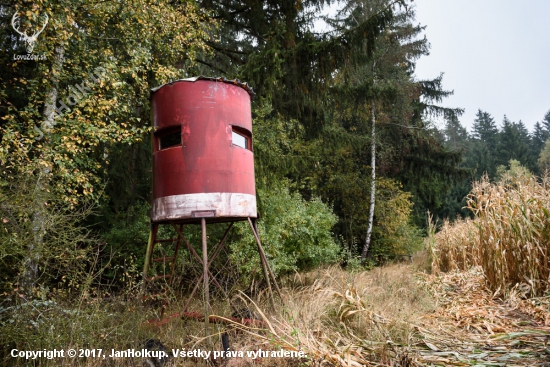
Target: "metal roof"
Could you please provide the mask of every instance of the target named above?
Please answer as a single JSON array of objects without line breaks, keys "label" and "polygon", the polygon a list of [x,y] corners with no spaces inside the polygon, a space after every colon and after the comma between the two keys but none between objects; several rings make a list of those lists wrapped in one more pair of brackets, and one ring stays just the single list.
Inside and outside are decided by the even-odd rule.
[{"label": "metal roof", "polygon": [[194,82],[198,80],[207,80],[221,82],[236,85],[246,90],[249,94],[252,100],[254,99],[255,95],[253,88],[246,83],[242,82],[238,79],[229,80],[224,77],[215,77],[199,76],[194,77],[176,80],[151,89],[151,95],[163,87],[167,85],[171,85],[177,82]]}]

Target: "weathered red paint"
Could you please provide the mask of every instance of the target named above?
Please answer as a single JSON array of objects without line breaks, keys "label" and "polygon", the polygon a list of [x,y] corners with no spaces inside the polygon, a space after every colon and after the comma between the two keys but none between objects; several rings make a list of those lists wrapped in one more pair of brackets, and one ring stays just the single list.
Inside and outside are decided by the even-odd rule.
[{"label": "weathered red paint", "polygon": [[[251,108],[251,96],[246,89],[233,83],[208,79],[199,79],[195,81],[182,80],[156,88],[152,93],[151,99],[154,128],[153,157],[153,200],[170,197],[178,198],[189,194],[230,193],[255,195],[253,151],[232,145],[232,125],[252,133]],[[181,126],[181,137],[182,145],[159,150],[159,134]],[[214,215],[221,219],[227,211],[222,208]],[[198,207],[197,210],[208,210],[208,208]],[[172,216],[170,220],[178,219]]]}]

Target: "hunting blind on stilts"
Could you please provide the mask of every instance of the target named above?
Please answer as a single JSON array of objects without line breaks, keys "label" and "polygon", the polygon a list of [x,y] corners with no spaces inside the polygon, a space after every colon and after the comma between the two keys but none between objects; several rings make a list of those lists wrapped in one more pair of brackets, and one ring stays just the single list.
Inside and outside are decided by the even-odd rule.
[{"label": "hunting blind on stilts", "polygon": [[[148,286],[156,282],[172,285],[180,244],[188,250],[192,259],[202,265],[202,274],[197,279],[180,316],[187,317],[204,318],[207,326],[211,316],[209,284],[215,284],[224,295],[225,291],[211,273],[210,266],[223,247],[233,223],[237,221],[247,221],[255,238],[272,305],[274,301],[270,282],[279,290],[262,248],[256,225],[257,213],[254,167],[251,103],[254,91],[241,81],[218,78],[196,77],[177,81],[152,89],[151,96],[153,127],[153,200],[151,214],[151,232],[148,244],[143,274],[145,293]],[[209,256],[212,247],[207,244],[207,228],[209,224],[227,222],[226,232]],[[190,225],[201,225],[202,253],[197,252],[184,235],[184,227]],[[205,316],[188,310],[191,300],[202,283]],[[175,247],[169,256],[154,257],[155,247],[170,244]],[[175,238],[163,239],[157,238],[161,226],[172,227],[176,234]],[[151,266],[157,262],[165,263],[166,272],[150,277]],[[164,314],[168,298],[164,289],[161,319]]]}]

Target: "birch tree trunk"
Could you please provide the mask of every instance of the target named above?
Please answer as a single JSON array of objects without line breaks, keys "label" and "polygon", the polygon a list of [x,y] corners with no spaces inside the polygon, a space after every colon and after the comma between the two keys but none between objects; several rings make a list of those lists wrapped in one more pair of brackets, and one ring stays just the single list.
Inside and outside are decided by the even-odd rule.
[{"label": "birch tree trunk", "polygon": [[[23,261],[23,270],[20,277],[20,283],[24,293],[29,299],[33,297],[33,291],[39,276],[39,264],[42,254],[46,229],[47,212],[46,211],[46,199],[44,191],[51,170],[46,158],[46,162],[41,162],[38,168],[38,177],[34,192],[34,211],[32,219],[33,241],[29,242],[25,259]],[[36,128],[40,135],[38,139],[44,139],[43,144],[45,148],[49,143],[49,136],[54,125],[56,113],[58,92],[57,86],[58,76],[61,71],[64,59],[64,48],[61,46],[57,46],[54,53],[55,57],[52,68],[52,75],[51,86],[46,98],[43,114],[43,118],[40,129]]]},{"label": "birch tree trunk", "polygon": [[[361,255],[361,263],[364,267],[371,242],[375,205],[376,174],[376,123],[375,100],[374,96],[372,97],[371,116],[371,180],[370,201],[368,225],[364,246]],[[372,65],[373,85],[373,91],[376,84],[376,60],[374,60]]]},{"label": "birch tree trunk", "polygon": [[370,202],[369,215],[367,232],[363,249],[361,256],[361,261],[362,265],[365,265],[366,258],[370,247],[372,233],[373,227],[373,222],[375,206],[376,173],[376,129],[375,131],[376,123],[375,104],[373,99],[372,103],[371,114],[372,125],[371,136],[372,141],[371,146],[371,179]]}]

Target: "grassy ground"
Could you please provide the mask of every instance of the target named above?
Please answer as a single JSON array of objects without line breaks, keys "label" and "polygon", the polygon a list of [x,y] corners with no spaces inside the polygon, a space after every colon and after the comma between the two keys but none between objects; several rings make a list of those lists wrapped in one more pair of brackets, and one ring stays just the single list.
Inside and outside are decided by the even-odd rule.
[{"label": "grassy ground", "polygon": [[[61,304],[38,305],[21,313],[21,318],[10,323],[3,320],[2,350],[4,354],[1,365],[12,366],[148,366],[148,360],[141,358],[74,358],[40,359],[33,361],[11,358],[10,349],[29,350],[71,348],[101,348],[110,355],[112,349],[122,350],[128,348],[141,349],[147,339],[160,340],[167,349],[206,350],[222,350],[221,334],[228,333],[231,350],[243,352],[243,357],[209,360],[209,365],[244,366],[480,366],[550,366],[550,296],[526,300],[520,288],[504,296],[488,290],[480,268],[433,275],[426,273],[426,255],[418,255],[410,262],[390,265],[363,272],[349,272],[334,266],[288,277],[281,281],[283,299],[273,311],[264,293],[253,301],[242,295],[239,302],[264,321],[263,327],[247,327],[238,323],[210,325],[211,339],[205,338],[204,323],[176,318],[163,326],[155,326],[144,322],[155,317],[155,309],[142,306],[131,295],[123,299],[89,298],[79,300],[79,306],[71,309]],[[246,351],[302,351],[308,358],[246,357]],[[166,365],[181,366],[207,365],[201,357],[170,358]],[[229,308],[222,301],[215,303],[214,312],[221,315],[231,314]],[[182,302],[173,302],[167,311],[167,315],[181,311]],[[203,307],[198,299],[191,309],[201,312]]]}]

